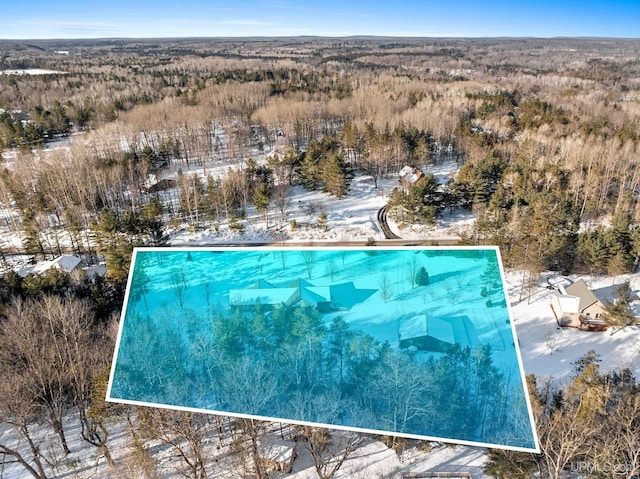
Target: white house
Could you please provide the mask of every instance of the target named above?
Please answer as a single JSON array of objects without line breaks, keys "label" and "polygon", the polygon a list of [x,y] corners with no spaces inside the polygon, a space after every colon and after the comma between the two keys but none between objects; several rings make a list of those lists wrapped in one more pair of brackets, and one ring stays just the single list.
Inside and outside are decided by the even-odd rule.
[{"label": "white house", "polygon": [[61,270],[69,273],[79,268],[81,265],[82,260],[76,256],[72,255],[62,255],[52,260],[40,262],[34,265],[30,265],[18,271],[17,274],[21,277],[25,277],[29,274],[42,274],[53,268]]},{"label": "white house", "polygon": [[418,182],[418,181],[424,174],[419,170],[410,166],[406,165],[401,170],[399,173],[400,181],[403,185],[412,185]]}]

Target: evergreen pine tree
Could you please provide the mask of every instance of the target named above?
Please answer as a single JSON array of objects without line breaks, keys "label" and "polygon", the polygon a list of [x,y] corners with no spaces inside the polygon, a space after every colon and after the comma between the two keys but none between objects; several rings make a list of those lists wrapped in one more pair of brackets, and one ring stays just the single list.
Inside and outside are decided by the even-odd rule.
[{"label": "evergreen pine tree", "polygon": [[418,286],[427,286],[429,283],[429,275],[426,269],[422,266],[418,271],[416,275],[415,281]]},{"label": "evergreen pine tree", "polygon": [[614,294],[615,298],[613,302],[605,300],[605,320],[612,328],[611,334],[623,330],[628,326],[638,323],[638,318],[634,315],[630,304],[633,296],[633,292],[628,281],[615,288]]},{"label": "evergreen pine tree", "polygon": [[349,188],[348,168],[342,157],[332,153],[325,162],[322,173],[323,186],[323,190],[339,198],[341,198],[348,194]]},{"label": "evergreen pine tree", "polygon": [[312,141],[308,144],[304,158],[300,164],[299,169],[299,177],[304,187],[310,190],[314,190],[317,189],[320,181],[320,176],[321,172],[320,161],[322,153],[321,146],[318,142]]},{"label": "evergreen pine tree", "polygon": [[22,223],[24,236],[23,239],[23,245],[27,254],[33,258],[40,257],[44,258],[44,251],[42,243],[39,236],[39,229],[34,211],[30,207],[25,210]]},{"label": "evergreen pine tree", "polygon": [[253,197],[253,202],[256,210],[264,215],[265,222],[268,229],[268,209],[269,197],[267,185],[262,181],[254,192]]},{"label": "evergreen pine tree", "polygon": [[163,210],[163,206],[160,200],[156,198],[152,198],[143,208],[138,219],[141,229],[148,237],[149,243],[153,246],[161,246],[167,243],[167,239],[164,235],[164,224],[160,216]]}]

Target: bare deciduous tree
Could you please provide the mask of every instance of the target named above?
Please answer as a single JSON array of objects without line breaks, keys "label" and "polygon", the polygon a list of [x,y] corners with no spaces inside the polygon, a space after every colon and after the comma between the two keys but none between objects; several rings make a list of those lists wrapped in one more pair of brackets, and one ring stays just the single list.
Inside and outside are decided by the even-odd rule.
[{"label": "bare deciduous tree", "polygon": [[21,465],[28,474],[37,479],[45,479],[49,477],[45,470],[45,464],[50,461],[44,454],[40,446],[40,442],[34,435],[31,429],[35,418],[40,416],[39,407],[35,400],[25,393],[25,386],[23,382],[23,378],[15,373],[7,372],[0,366],[3,379],[0,383],[0,423],[7,425],[20,439],[17,443],[11,441],[9,435],[3,435],[0,441],[0,452],[3,462],[15,462]]},{"label": "bare deciduous tree", "polygon": [[313,271],[315,267],[317,258],[317,251],[313,250],[302,250],[301,253],[303,260],[309,279],[311,279]]},{"label": "bare deciduous tree", "polygon": [[303,445],[310,455],[312,459],[314,467],[320,479],[331,479],[351,455],[356,448],[360,440],[360,436],[357,433],[344,431],[331,431],[325,428],[319,428],[308,426],[302,426],[301,430],[305,439]]},{"label": "bare deciduous tree", "polygon": [[386,302],[392,298],[395,292],[393,288],[393,285],[389,276],[386,272],[380,278],[378,282],[380,298],[385,302]]},{"label": "bare deciduous tree", "polygon": [[175,454],[173,457],[178,459],[184,469],[184,475],[193,479],[204,479],[208,477],[207,468],[208,458],[207,445],[207,437],[210,427],[209,416],[183,411],[173,411],[164,409],[148,408],[138,408],[138,428],[137,433],[141,438],[152,439],[158,439],[163,443],[171,447]]},{"label": "bare deciduous tree", "polygon": [[[92,416],[92,408],[105,401],[95,395],[95,378],[106,370],[111,342],[102,326],[95,323],[91,309],[85,300],[46,296],[41,299],[25,301],[16,298],[6,310],[6,319],[0,323],[0,338],[3,344],[0,354],[0,371],[7,377],[12,377],[11,385],[3,390],[4,397],[0,402],[8,407],[3,411],[28,443],[32,442],[29,431],[30,423],[37,418],[46,418],[59,440],[61,449],[65,455],[69,453],[64,425],[71,404],[79,411],[82,436],[102,452],[110,466],[115,467],[106,442],[108,435],[103,423]],[[32,455],[36,466],[42,452],[35,446]]]}]

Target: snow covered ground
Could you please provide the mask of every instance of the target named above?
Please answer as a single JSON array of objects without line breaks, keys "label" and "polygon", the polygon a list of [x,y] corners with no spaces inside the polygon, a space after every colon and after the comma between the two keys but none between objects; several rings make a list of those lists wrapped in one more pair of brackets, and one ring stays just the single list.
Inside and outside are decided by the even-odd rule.
[{"label": "snow covered ground", "polygon": [[[171,243],[175,245],[196,245],[235,242],[288,241],[304,241],[308,240],[334,242],[376,240],[385,240],[384,235],[377,221],[377,212],[386,204],[393,189],[399,186],[398,176],[393,175],[388,178],[379,179],[377,189],[371,176],[358,174],[351,182],[349,194],[341,200],[319,190],[310,191],[299,185],[289,191],[289,204],[286,221],[275,227],[278,215],[274,207],[270,206],[269,221],[270,228],[266,231],[263,217],[250,206],[242,233],[230,230],[226,224],[219,225],[217,229],[210,227],[194,233],[185,229],[171,234]],[[461,233],[473,224],[474,216],[469,210],[445,211],[436,225],[408,226],[400,229],[391,216],[388,218],[390,229],[403,239],[458,239]],[[460,165],[453,157],[443,157],[437,164],[426,167],[424,172],[434,174],[443,185],[455,174]],[[205,170],[214,176],[222,173],[233,164],[223,162],[216,165],[209,164]],[[322,212],[327,216],[326,229],[318,227],[318,218]],[[257,162],[264,161],[268,154],[254,155]],[[189,173],[203,175],[202,168],[193,168]],[[294,229],[289,226],[293,219],[298,226]]]},{"label": "snow covered ground", "polygon": [[60,74],[67,74],[67,72],[61,71],[52,70],[44,69],[34,68],[32,69],[18,69],[0,70],[0,75],[4,74],[11,75],[39,75]]},{"label": "snow covered ground", "polygon": [[[606,371],[630,368],[636,377],[640,377],[640,326],[631,327],[613,334],[609,332],[590,332],[558,327],[550,306],[552,294],[558,294],[546,287],[550,284],[565,283],[576,280],[577,276],[566,278],[550,272],[542,274],[540,282],[530,298],[524,291],[520,300],[523,272],[514,271],[506,273],[513,319],[516,327],[525,371],[543,377],[551,376],[560,381],[566,381],[571,374],[573,361],[591,350],[595,350],[602,358],[601,366]],[[614,277],[582,277],[590,288],[603,303],[605,299],[613,300]],[[640,273],[615,277],[616,286],[628,280],[633,291],[637,293],[640,289]],[[640,302],[636,301],[634,305],[636,314],[640,316]]]},{"label": "snow covered ground", "polygon": [[[531,296],[522,290],[522,271],[506,271],[506,279],[510,306],[518,337],[525,373],[554,377],[557,381],[566,381],[570,376],[573,362],[592,348],[601,355],[603,369],[608,370],[629,367],[640,377],[640,327],[634,327],[614,334],[590,332],[558,328],[550,306],[552,291],[545,286],[566,280],[553,273],[544,273]],[[376,190],[370,177],[358,176],[352,183],[350,196],[339,200],[321,192],[309,192],[300,187],[293,188],[290,197],[290,214],[281,229],[272,228],[267,234],[262,216],[250,211],[244,234],[237,234],[221,224],[217,232],[212,228],[190,233],[185,229],[171,233],[171,244],[193,246],[233,241],[306,240],[336,241],[374,238],[381,244],[383,236],[376,222],[376,212],[387,202],[387,196],[397,184],[396,179],[382,180]],[[399,456],[379,441],[365,441],[335,476],[360,478],[399,477],[400,471],[469,471],[474,478],[482,477],[482,465],[486,459],[484,450],[478,448],[443,446],[428,454],[413,448]],[[50,471],[57,476],[74,478],[113,476],[96,449],[82,441],[76,423],[68,430],[72,454]],[[457,211],[445,214],[436,226],[398,230],[397,226],[391,225],[400,236],[407,238],[441,237],[454,236],[474,222],[470,212]],[[124,463],[129,441],[123,424],[116,424],[110,442],[116,460]],[[582,277],[601,300],[612,298],[614,277]],[[301,449],[291,477],[303,479],[316,476],[308,457]],[[23,468],[17,464],[0,465],[0,477],[10,479],[26,477]],[[181,476],[165,455],[157,454],[155,458],[164,464],[162,478],[172,478]],[[454,161],[442,163],[432,171],[443,181],[458,168]],[[7,224],[0,233],[4,246],[21,244],[19,237],[10,232]],[[615,277],[616,285],[628,279],[634,292],[640,291],[640,274]],[[327,231],[320,230],[316,225],[320,211],[327,214]],[[49,448],[50,434],[42,433],[42,448]],[[11,434],[0,426],[0,439],[5,441]],[[288,224],[294,218],[299,226],[292,231]],[[6,210],[7,223],[14,210]],[[8,444],[18,445],[15,436]],[[640,304],[636,302],[636,311],[640,316]],[[15,157],[8,156],[9,166]]]},{"label": "snow covered ground", "polygon": [[[474,479],[489,478],[483,474],[483,467],[486,460],[486,450],[479,448],[431,443],[430,448],[408,447],[399,453],[389,448],[381,441],[365,436],[356,449],[333,477],[337,479],[401,479],[401,474],[409,472],[469,472]],[[117,472],[108,467],[102,454],[94,447],[83,441],[77,423],[67,423],[66,428],[68,442],[71,453],[65,457],[56,452],[56,437],[48,433],[48,429],[39,428],[39,447],[48,461],[43,464],[48,477],[72,479],[100,479],[144,477],[140,469],[140,457],[136,460],[133,451],[131,438],[127,424],[123,421],[110,426],[109,450],[118,468]],[[237,479],[245,477],[231,451],[231,437],[219,439],[213,430],[204,448],[208,463],[207,471],[210,478]],[[150,441],[146,446],[146,454],[155,463],[146,470],[156,472],[152,477],[160,479],[176,479],[187,476],[184,465],[176,451],[157,441]],[[302,445],[297,444],[292,473],[273,476],[294,479],[314,479],[318,478],[310,455]],[[22,479],[30,476],[19,463],[0,464],[0,478],[5,479]],[[26,450],[26,445],[17,440],[7,441],[9,434],[5,428],[0,427],[0,439],[8,445]],[[280,434],[274,430],[270,434]]]},{"label": "snow covered ground", "polygon": [[[365,439],[353,454],[336,473],[335,479],[399,479],[403,473],[418,472],[469,472],[474,479],[481,479],[486,477],[483,472],[483,467],[487,457],[485,449],[434,443],[430,452],[426,452],[415,447],[411,447],[398,454],[380,441]],[[286,476],[295,479],[314,479],[318,477],[309,456],[303,451],[296,461],[291,476]]]},{"label": "snow covered ground", "polygon": [[[391,190],[381,186],[377,191],[374,187],[372,177],[360,176],[353,180],[349,194],[346,198],[338,199],[321,191],[309,191],[300,186],[293,187],[289,194],[290,207],[286,222],[274,227],[276,212],[270,211],[269,230],[265,230],[264,218],[250,206],[247,220],[242,222],[245,231],[239,233],[230,229],[227,224],[220,224],[217,228],[209,227],[192,233],[185,228],[170,235],[171,245],[187,245],[191,246],[231,242],[306,241],[310,240],[331,242],[358,241],[366,241],[369,237],[379,241],[385,238],[376,220],[378,210],[384,206],[388,199],[386,192]],[[326,215],[326,229],[318,227],[318,219],[322,212]],[[391,187],[396,182],[395,178],[380,182]],[[295,220],[296,228],[291,228],[291,220]]]}]

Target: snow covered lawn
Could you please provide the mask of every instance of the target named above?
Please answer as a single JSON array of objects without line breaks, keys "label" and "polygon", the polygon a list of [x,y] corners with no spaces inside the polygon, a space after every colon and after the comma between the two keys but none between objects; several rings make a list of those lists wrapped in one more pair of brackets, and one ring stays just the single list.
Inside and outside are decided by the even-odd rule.
[{"label": "snow covered lawn", "polygon": [[[640,374],[640,326],[630,327],[613,335],[609,332],[592,332],[559,327],[550,306],[552,295],[557,293],[547,287],[550,283],[564,282],[566,283],[579,277],[564,278],[554,273],[546,273],[541,276],[541,281],[530,299],[524,293],[521,301],[520,294],[522,272],[514,271],[507,274],[512,313],[518,335],[525,373],[540,376],[552,376],[561,382],[568,379],[572,371],[572,363],[590,350],[595,350],[602,358],[601,366],[605,371],[630,368],[638,378]],[[609,277],[582,277],[590,288],[601,301],[613,299],[613,279]],[[640,289],[640,274],[620,276],[615,279],[616,285],[628,280],[633,291]],[[640,304],[636,302],[636,314],[640,314]]]}]

